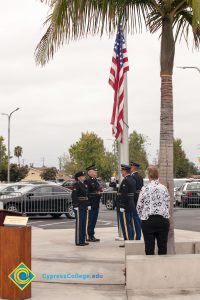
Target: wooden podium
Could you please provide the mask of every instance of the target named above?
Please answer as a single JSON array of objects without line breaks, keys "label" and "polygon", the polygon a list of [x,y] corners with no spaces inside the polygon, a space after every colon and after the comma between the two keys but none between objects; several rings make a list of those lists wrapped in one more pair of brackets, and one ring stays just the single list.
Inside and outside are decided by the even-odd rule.
[{"label": "wooden podium", "polygon": [[[31,227],[12,227],[0,226],[0,298],[4,299],[17,300],[23,300],[31,297],[31,283],[22,291],[19,287],[17,287],[14,283],[8,276],[19,264],[23,262],[31,270]],[[9,212],[1,210],[0,213],[0,221],[4,220],[6,215],[10,215],[19,216],[19,213]]]}]

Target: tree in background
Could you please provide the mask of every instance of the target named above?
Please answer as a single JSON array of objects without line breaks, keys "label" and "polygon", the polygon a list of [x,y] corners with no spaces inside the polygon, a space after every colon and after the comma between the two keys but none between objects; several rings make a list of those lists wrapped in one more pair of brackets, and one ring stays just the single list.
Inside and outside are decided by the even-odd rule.
[{"label": "tree in background", "polygon": [[69,150],[70,157],[72,161],[76,164],[78,169],[84,169],[93,163],[96,163],[98,168],[99,166],[99,162],[102,156],[104,156],[105,151],[104,146],[103,139],[99,138],[94,132],[88,133],[90,132],[85,132],[87,133],[82,133],[82,135],[79,141],[72,145]]},{"label": "tree in background", "polygon": [[140,167],[140,172],[143,177],[145,177],[145,170],[147,169],[148,165],[148,161],[146,149],[145,150],[146,146],[147,139],[144,135],[140,134],[135,131],[133,131],[129,136],[129,159],[130,161],[134,161],[140,164],[141,168]]},{"label": "tree in background", "polygon": [[[10,167],[10,178],[11,182],[16,182],[20,181],[25,178],[28,173],[29,168],[28,167],[27,165],[25,166],[20,167],[16,164],[11,164]],[[6,177],[7,179],[7,175],[6,173]]]},{"label": "tree in background", "polygon": [[190,172],[189,176],[195,175],[199,175],[200,173],[198,168],[194,163],[190,161],[189,163],[190,167]]},{"label": "tree in background", "polygon": [[[7,170],[8,164],[7,160],[6,147],[4,144],[4,140],[2,136],[0,136],[0,181],[7,181]],[[28,173],[28,166],[20,167],[20,162],[19,165],[15,164],[11,164],[10,167],[10,181],[13,182],[17,182],[25,178]],[[22,153],[22,147],[19,146],[14,149],[19,148],[16,152],[20,157]],[[16,153],[15,156],[17,156]],[[21,151],[20,149],[21,147]]]},{"label": "tree in background", "polygon": [[7,179],[7,160],[6,147],[4,143],[4,139],[1,135],[0,138],[0,181],[6,181]]},{"label": "tree in background", "polygon": [[189,160],[186,156],[186,154],[182,147],[182,140],[178,138],[176,139],[174,139],[174,177],[176,178],[180,178],[189,177],[198,173],[198,171],[194,164],[191,162]]},{"label": "tree in background", "polygon": [[16,146],[14,149],[14,157],[15,155],[18,159],[18,164],[20,168],[20,158],[22,155],[23,150],[21,146]]},{"label": "tree in background", "polygon": [[87,133],[82,133],[81,137],[78,142],[72,145],[69,149],[70,159],[65,167],[69,174],[73,174],[79,170],[84,170],[90,165],[95,163],[98,169],[98,176],[102,177],[105,180],[109,180],[115,170],[116,163],[116,159],[113,153],[105,151],[103,139],[99,137],[93,132],[85,132]]},{"label": "tree in background", "polygon": [[44,170],[41,174],[41,178],[47,181],[50,180],[56,180],[56,177],[58,172],[56,168],[54,167],[50,167],[52,168],[45,168]]},{"label": "tree in background", "polygon": [[[115,176],[118,172],[118,146],[116,141],[114,142],[113,147],[113,151],[111,152],[105,150],[103,139],[98,136],[93,132],[85,132],[87,133],[82,133],[81,138],[74,144],[69,148],[70,157],[66,157],[64,169],[68,175],[73,175],[76,171],[80,170],[84,170],[91,164],[95,163],[98,169],[98,176],[102,177],[103,180],[109,181],[111,176]],[[141,172],[143,176],[148,164],[147,154],[145,148],[146,138],[142,135],[134,131],[129,137],[130,160],[135,160],[141,164]]]},{"label": "tree in background", "polygon": [[[20,167],[16,164],[10,164],[10,181],[12,182],[16,182],[20,181],[25,178],[28,173],[29,168],[28,167],[27,165],[25,166]],[[5,168],[1,171],[0,180],[3,181],[7,182],[7,168]]]},{"label": "tree in background", "polygon": [[111,177],[115,175],[116,178],[117,170],[117,162],[116,157],[113,153],[109,152],[105,152],[103,157],[100,160],[100,167],[99,174],[104,180],[109,181]]}]

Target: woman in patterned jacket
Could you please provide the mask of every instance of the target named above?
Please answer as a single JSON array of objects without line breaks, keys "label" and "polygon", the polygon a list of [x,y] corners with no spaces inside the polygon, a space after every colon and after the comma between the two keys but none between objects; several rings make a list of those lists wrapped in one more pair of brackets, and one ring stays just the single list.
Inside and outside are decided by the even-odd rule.
[{"label": "woman in patterned jacket", "polygon": [[158,252],[159,255],[167,254],[167,244],[169,228],[169,211],[170,199],[169,194],[167,188],[163,185],[159,183],[158,176],[158,171],[157,167],[153,166],[149,166],[147,170],[149,180],[149,184],[143,187],[140,193],[137,205],[137,211],[142,223],[141,225],[145,243],[145,251],[146,255],[154,255],[155,247],[155,240],[157,240]]}]

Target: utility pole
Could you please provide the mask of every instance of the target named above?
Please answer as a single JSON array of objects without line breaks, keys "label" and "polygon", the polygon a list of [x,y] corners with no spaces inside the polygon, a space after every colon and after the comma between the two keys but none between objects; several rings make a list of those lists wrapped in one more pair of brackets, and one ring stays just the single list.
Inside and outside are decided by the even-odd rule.
[{"label": "utility pole", "polygon": [[12,114],[20,109],[21,108],[17,108],[9,114],[5,113],[1,113],[2,115],[6,115],[8,118],[8,162],[7,177],[7,181],[9,184],[10,180],[10,123]]},{"label": "utility pole", "polygon": [[42,166],[44,169],[45,165],[45,158],[43,156],[41,160],[42,160]]},{"label": "utility pole", "polygon": [[63,170],[62,169],[62,157],[58,157],[59,171]]}]

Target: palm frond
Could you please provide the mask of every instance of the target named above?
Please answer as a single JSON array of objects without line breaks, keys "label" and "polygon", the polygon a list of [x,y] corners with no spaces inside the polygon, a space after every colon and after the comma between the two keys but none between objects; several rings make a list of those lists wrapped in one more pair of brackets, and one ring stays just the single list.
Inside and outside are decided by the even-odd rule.
[{"label": "palm frond", "polygon": [[162,25],[162,17],[159,13],[158,11],[152,10],[151,13],[148,14],[147,19],[147,27],[151,33],[155,33],[156,32],[160,29],[161,29]]},{"label": "palm frond", "polygon": [[151,1],[139,0],[60,0],[43,0],[48,3],[52,9],[52,13],[48,17],[45,23],[48,26],[46,31],[36,48],[35,53],[36,64],[45,65],[53,56],[56,51],[64,42],[68,42],[71,40],[77,40],[84,37],[85,39],[89,35],[101,35],[104,33],[111,35],[115,32],[118,25],[121,20],[127,23],[128,32],[134,32],[141,31],[144,24],[145,26],[145,18],[152,9],[152,5]]},{"label": "palm frond", "polygon": [[200,0],[41,0],[49,5],[51,9],[51,13],[45,22],[46,30],[35,51],[35,56],[36,64],[45,65],[54,55],[58,48],[66,42],[73,40],[78,40],[82,38],[87,38],[88,35],[97,35],[101,36],[105,33],[110,36],[114,34],[120,22],[126,23],[126,26],[129,33],[141,32],[144,25],[153,33],[159,30],[162,26],[162,18],[167,15],[171,17],[175,31],[175,39],[184,37],[187,42],[190,26],[193,30],[195,47],[199,48],[200,14]]},{"label": "palm frond", "polygon": [[179,38],[179,42],[183,37],[185,39],[186,43],[188,43],[190,31],[191,32],[193,33],[194,45],[195,48],[199,49],[200,45],[200,26],[197,27],[196,30],[193,30],[193,11],[191,10],[185,9],[176,16],[175,17],[173,26],[175,30],[175,40],[178,40]]}]

